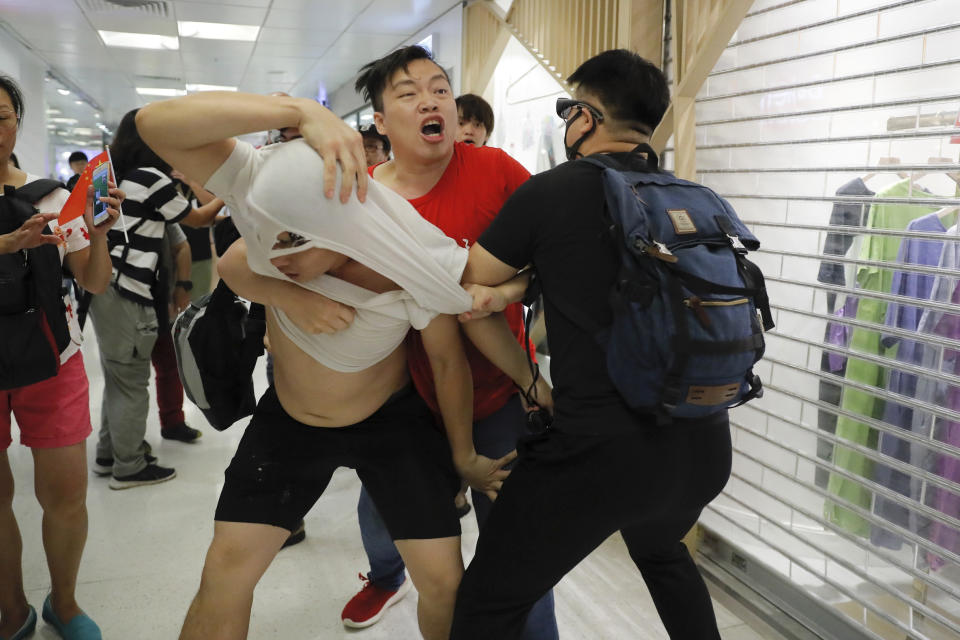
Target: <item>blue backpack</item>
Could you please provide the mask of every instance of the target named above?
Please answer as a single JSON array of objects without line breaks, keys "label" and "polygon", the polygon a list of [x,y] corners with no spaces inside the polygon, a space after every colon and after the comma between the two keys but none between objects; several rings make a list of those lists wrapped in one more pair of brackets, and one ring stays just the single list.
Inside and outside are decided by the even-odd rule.
[{"label": "blue backpack", "polygon": [[646,152],[649,171],[624,171],[609,155],[596,155],[581,159],[602,168],[607,221],[622,264],[610,296],[614,319],[611,326],[600,328],[575,307],[563,303],[557,308],[572,320],[590,330],[606,352],[608,374],[630,408],[666,417],[685,418],[706,416],[762,396],[762,384],[751,368],[764,354],[764,331],[774,327],[761,270],[746,258],[747,251],[759,249],[759,242],[740,220],[730,205],[709,188],[657,170],[657,155],[645,144],[634,150]]}]

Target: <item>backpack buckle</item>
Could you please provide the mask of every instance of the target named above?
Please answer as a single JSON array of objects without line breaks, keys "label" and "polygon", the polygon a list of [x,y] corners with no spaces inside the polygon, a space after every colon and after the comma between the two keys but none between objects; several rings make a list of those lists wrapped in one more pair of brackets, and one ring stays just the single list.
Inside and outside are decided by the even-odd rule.
[{"label": "backpack buckle", "polygon": [[734,250],[738,253],[746,254],[748,251],[745,245],[740,240],[739,236],[734,235],[726,234],[727,239],[729,240]]}]

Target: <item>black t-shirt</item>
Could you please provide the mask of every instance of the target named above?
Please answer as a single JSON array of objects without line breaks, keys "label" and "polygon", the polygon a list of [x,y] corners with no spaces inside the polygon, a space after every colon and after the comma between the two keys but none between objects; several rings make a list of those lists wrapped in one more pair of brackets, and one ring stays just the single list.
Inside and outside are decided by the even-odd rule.
[{"label": "black t-shirt", "polygon": [[[629,410],[607,374],[605,353],[588,330],[575,324],[558,309],[555,301],[577,308],[599,326],[608,326],[612,321],[609,295],[619,267],[617,249],[606,229],[601,169],[587,162],[566,162],[531,178],[513,193],[478,243],[499,260],[519,269],[529,264],[533,265],[542,286],[547,331],[551,352],[551,376],[555,391],[556,426],[558,430],[586,434],[620,433],[636,429],[639,424],[650,423],[652,417]],[[628,153],[609,154],[630,170],[646,170],[646,157]],[[676,426],[695,423],[702,426],[705,420],[674,420]],[[718,421],[725,423],[725,411],[717,415]]]}]

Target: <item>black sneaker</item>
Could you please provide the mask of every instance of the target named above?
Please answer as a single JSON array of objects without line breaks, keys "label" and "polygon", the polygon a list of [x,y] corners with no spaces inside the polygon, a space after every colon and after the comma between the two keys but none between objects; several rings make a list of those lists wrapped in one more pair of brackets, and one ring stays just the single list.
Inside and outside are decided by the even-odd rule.
[{"label": "black sneaker", "polygon": [[141,486],[161,483],[173,479],[176,475],[175,469],[171,468],[162,467],[154,463],[147,465],[144,469],[137,473],[126,476],[113,476],[110,481],[109,485],[111,489],[118,490],[126,489]]},{"label": "black sneaker", "polygon": [[161,434],[164,439],[176,440],[187,443],[194,443],[202,436],[202,432],[189,426],[185,423],[181,423],[173,427],[166,429],[161,429]]},{"label": "black sneaker", "polygon": [[[96,458],[92,468],[94,474],[100,477],[104,477],[112,475],[113,458]],[[157,462],[157,457],[150,455],[149,448],[147,453],[145,453],[144,457],[148,465],[153,464]]]},{"label": "black sneaker", "polygon": [[293,546],[305,540],[305,524],[304,520],[301,520],[298,525],[283,544],[281,549]]}]

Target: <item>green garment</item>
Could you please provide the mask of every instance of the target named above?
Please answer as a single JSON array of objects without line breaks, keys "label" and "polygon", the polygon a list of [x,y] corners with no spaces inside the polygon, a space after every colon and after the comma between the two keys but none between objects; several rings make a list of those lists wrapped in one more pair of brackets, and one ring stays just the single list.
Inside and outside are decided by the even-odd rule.
[{"label": "green garment", "polygon": [[[904,204],[878,204],[871,205],[866,224],[867,228],[904,230],[912,220],[937,210],[939,208]],[[847,411],[871,418],[883,419],[884,401],[868,393],[846,387],[843,392],[841,407]],[[872,261],[895,262],[902,238],[895,236],[876,236],[867,234],[858,258]],[[830,474],[827,491],[868,510],[871,506],[872,492],[854,481],[837,474]],[[885,388],[887,371],[878,365],[855,358],[848,358],[845,378],[849,380],[869,385],[879,389]],[[851,511],[828,501],[823,509],[827,519],[855,535],[866,537],[870,535],[870,523]],[[865,424],[841,415],[837,422],[836,436],[875,449],[878,445],[878,432]],[[883,348],[879,332],[854,327],[850,344],[850,350],[892,358],[896,356],[896,347]],[[860,265],[857,272],[857,286],[862,290],[890,293],[894,271],[873,266]],[[873,461],[846,447],[835,446],[833,461],[835,465],[868,479],[873,478]],[[859,321],[881,324],[885,321],[887,302],[871,298],[860,297],[856,317]],[[911,180],[903,180],[877,194],[877,198],[910,197]],[[930,196],[913,185],[913,197]]]}]

